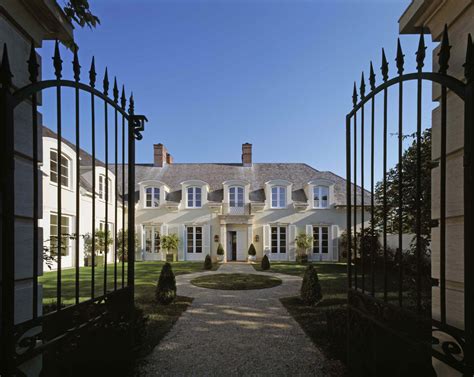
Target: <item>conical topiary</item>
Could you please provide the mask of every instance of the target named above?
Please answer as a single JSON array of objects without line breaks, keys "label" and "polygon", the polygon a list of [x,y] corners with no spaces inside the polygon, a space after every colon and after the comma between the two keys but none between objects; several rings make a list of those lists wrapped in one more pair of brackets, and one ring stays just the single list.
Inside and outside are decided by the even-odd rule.
[{"label": "conical topiary", "polygon": [[209,270],[213,269],[212,268],[212,261],[210,255],[208,255],[210,254],[206,255],[204,263],[204,269]]},{"label": "conical topiary", "polygon": [[256,254],[256,250],[254,244],[252,243],[249,248],[248,251],[248,255],[251,256],[255,256]]},{"label": "conical topiary", "polygon": [[261,269],[264,270],[269,270],[270,268],[270,263],[269,259],[267,255],[264,255],[261,262]]},{"label": "conical topiary", "polygon": [[221,256],[224,255],[224,249],[222,245],[222,244],[219,243],[217,250],[217,255]]},{"label": "conical topiary", "polygon": [[322,294],[318,276],[316,269],[310,264],[306,269],[302,282],[300,294],[302,299],[306,305],[314,305],[320,302],[322,298]]},{"label": "conical topiary", "polygon": [[165,263],[162,268],[161,273],[159,277],[157,286],[156,291],[156,299],[158,303],[167,305],[171,303],[176,297],[176,283],[175,276],[169,263]]}]

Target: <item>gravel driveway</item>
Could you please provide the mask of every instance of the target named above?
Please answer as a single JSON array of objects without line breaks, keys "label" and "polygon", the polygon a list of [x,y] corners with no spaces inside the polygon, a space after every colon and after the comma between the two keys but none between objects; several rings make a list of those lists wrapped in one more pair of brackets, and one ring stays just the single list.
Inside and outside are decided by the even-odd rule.
[{"label": "gravel driveway", "polygon": [[221,266],[218,271],[197,273],[177,276],[177,294],[194,298],[192,305],[179,319],[173,328],[155,349],[144,359],[139,362],[138,376],[327,376],[324,370],[325,358],[281,304],[278,298],[298,294],[302,278],[281,274],[270,274],[283,280],[283,284],[274,288],[242,291],[229,291],[200,288],[190,284],[191,279],[206,274],[237,273],[268,274],[255,271],[253,267],[247,264],[228,263]]}]

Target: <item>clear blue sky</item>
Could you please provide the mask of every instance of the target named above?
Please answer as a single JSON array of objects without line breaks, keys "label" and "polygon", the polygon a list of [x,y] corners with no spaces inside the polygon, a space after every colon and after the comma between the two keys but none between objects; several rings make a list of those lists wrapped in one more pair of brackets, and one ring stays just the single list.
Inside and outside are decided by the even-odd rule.
[{"label": "clear blue sky", "polygon": [[[373,59],[379,81],[381,48],[385,46],[392,73],[396,70],[394,61],[399,19],[410,0],[336,1],[216,0],[202,1],[110,0],[106,1],[90,0],[93,11],[101,18],[101,25],[92,30],[76,28],[75,35],[83,68],[82,79],[87,80],[91,56],[95,55],[99,84],[106,64],[111,77],[115,76],[135,94],[136,112],[145,114],[149,120],[143,140],[138,143],[137,162],[151,162],[153,157],[152,144],[163,142],[177,162],[240,162],[241,144],[246,141],[253,144],[255,162],[305,162],[320,170],[330,170],[345,175],[345,114],[350,110],[353,81],[359,81],[362,70],[368,71],[369,60]],[[402,36],[401,40],[406,55],[407,67],[414,67],[417,36]],[[52,77],[51,56],[53,43],[46,43],[40,51],[44,62],[43,74],[45,78]],[[65,77],[71,78],[70,55],[63,49]],[[45,124],[54,125],[54,115],[45,109]],[[431,52],[428,48],[426,61],[430,65]],[[54,98],[45,94],[45,103]]]}]

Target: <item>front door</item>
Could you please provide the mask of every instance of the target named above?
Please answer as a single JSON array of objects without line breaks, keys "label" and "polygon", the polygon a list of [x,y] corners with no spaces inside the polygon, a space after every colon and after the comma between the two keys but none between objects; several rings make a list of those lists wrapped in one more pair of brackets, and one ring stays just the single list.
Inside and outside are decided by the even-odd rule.
[{"label": "front door", "polygon": [[237,259],[237,232],[233,231],[231,233],[230,231],[231,237],[231,259],[232,261],[236,261]]}]

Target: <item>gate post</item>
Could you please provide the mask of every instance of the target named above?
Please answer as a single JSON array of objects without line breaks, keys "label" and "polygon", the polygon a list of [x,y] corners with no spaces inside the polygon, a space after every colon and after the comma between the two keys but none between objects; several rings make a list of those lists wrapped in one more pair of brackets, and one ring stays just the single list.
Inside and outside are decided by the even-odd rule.
[{"label": "gate post", "polygon": [[14,212],[15,208],[14,201],[15,192],[14,185],[14,171],[15,167],[14,154],[14,123],[11,92],[12,76],[9,64],[7,47],[4,43],[3,55],[0,70],[0,140],[2,140],[2,157],[0,161],[1,205],[1,248],[0,253],[2,269],[1,274],[1,311],[0,338],[1,344],[0,367],[0,375],[11,375],[14,370],[13,358],[15,347],[13,331],[14,331],[15,301],[15,229]]}]

